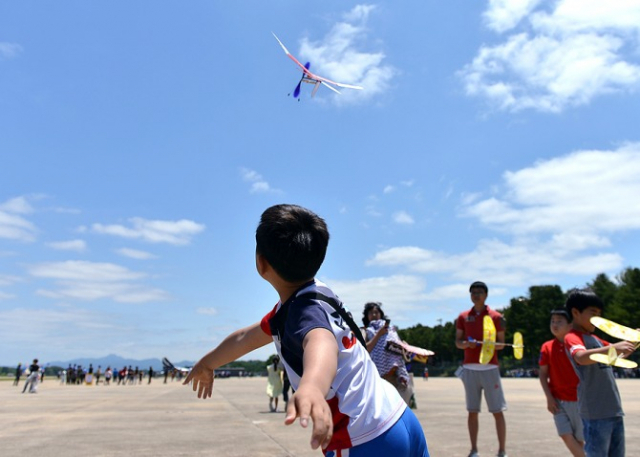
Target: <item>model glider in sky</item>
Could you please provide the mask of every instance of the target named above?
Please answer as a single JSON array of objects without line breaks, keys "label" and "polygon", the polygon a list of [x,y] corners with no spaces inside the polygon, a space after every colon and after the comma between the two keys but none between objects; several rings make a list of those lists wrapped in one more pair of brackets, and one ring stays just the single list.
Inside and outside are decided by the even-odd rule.
[{"label": "model glider in sky", "polygon": [[315,84],[312,93],[313,98],[321,84],[335,92],[341,94],[334,86],[351,89],[362,90],[363,88],[359,86],[352,85],[335,82],[323,77],[316,75],[309,71],[310,63],[308,62],[304,65],[299,62],[288,50],[275,34],[272,31],[272,33],[288,57],[294,61],[299,66],[303,73],[302,77],[293,92],[294,98],[299,98],[302,83]]}]

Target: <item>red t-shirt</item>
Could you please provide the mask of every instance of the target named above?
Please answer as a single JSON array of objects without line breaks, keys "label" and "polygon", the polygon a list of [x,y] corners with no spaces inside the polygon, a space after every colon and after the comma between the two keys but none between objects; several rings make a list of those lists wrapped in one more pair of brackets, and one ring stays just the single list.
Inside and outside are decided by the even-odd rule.
[{"label": "red t-shirt", "polygon": [[[456,322],[456,328],[464,331],[463,339],[471,338],[478,341],[482,341],[484,337],[483,332],[483,319],[485,315],[490,315],[496,328],[496,333],[504,330],[504,323],[503,316],[496,311],[492,310],[489,306],[485,305],[484,310],[478,314],[473,306],[470,310],[462,312],[459,316]],[[478,345],[474,348],[464,350],[464,359],[463,364],[479,364],[482,345]],[[498,366],[497,353],[495,350],[493,357],[489,363]]]},{"label": "red t-shirt", "polygon": [[579,380],[566,352],[564,343],[555,338],[544,343],[541,348],[539,362],[539,366],[548,366],[549,386],[552,394],[554,398],[564,401],[577,401],[577,388]]},{"label": "red t-shirt", "polygon": [[572,330],[565,335],[565,340],[564,342],[571,357],[572,357],[580,350],[585,350],[588,348],[585,346],[584,335],[591,337],[600,342],[601,346],[609,346],[610,343],[601,339],[595,335],[581,332],[577,330]]}]

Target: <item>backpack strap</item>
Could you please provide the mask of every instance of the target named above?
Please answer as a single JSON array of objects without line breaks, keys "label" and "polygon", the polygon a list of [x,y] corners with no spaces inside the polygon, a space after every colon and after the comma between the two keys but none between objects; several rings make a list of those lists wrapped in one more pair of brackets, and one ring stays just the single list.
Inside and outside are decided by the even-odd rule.
[{"label": "backpack strap", "polygon": [[366,348],[366,343],[362,335],[362,332],[353,319],[347,312],[340,302],[333,298],[317,292],[309,292],[298,296],[295,298],[300,298],[313,299],[324,302],[330,305],[348,325],[354,335],[362,345]]}]

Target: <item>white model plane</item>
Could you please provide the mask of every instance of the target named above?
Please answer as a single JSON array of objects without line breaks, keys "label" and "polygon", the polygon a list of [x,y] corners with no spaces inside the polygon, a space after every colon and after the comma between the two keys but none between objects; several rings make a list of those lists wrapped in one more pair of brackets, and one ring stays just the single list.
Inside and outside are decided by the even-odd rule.
[{"label": "white model plane", "polygon": [[184,374],[188,374],[190,372],[191,368],[187,367],[177,367],[171,363],[168,359],[169,358],[164,357],[162,360],[163,368],[165,372],[170,372],[174,370],[175,370]]},{"label": "white model plane", "polygon": [[275,34],[271,32],[280,45],[288,57],[294,61],[299,66],[303,73],[302,78],[294,90],[293,93],[294,98],[299,98],[302,83],[315,84],[312,93],[313,98],[321,84],[335,92],[339,94],[341,93],[334,87],[334,85],[339,87],[359,90],[363,90],[363,87],[336,82],[317,75],[309,71],[310,63],[308,62],[304,65],[299,62],[288,50]]}]

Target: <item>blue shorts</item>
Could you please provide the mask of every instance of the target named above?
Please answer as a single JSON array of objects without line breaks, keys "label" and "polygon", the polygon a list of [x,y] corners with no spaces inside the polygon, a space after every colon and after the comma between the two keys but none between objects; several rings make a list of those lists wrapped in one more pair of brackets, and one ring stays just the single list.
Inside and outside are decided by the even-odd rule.
[{"label": "blue shorts", "polygon": [[422,427],[414,413],[407,407],[400,419],[388,430],[377,438],[347,450],[337,451],[331,451],[325,454],[325,457],[387,457],[391,456],[398,457],[429,457],[426,439],[422,429]]}]

